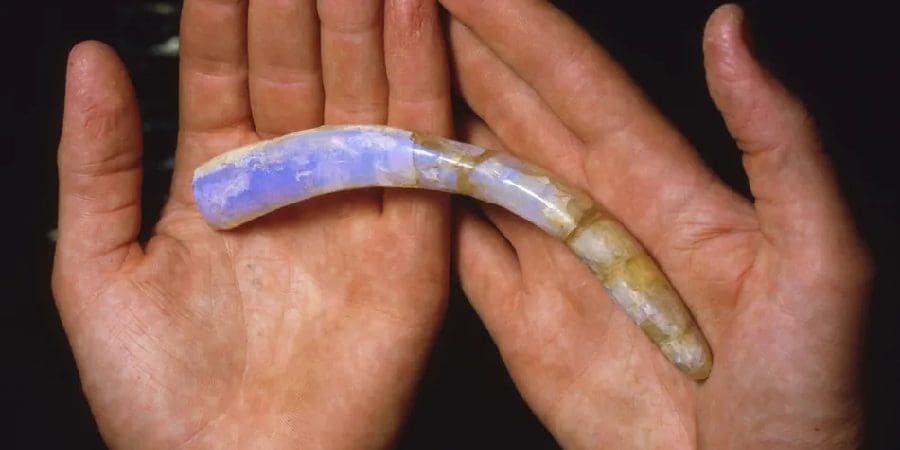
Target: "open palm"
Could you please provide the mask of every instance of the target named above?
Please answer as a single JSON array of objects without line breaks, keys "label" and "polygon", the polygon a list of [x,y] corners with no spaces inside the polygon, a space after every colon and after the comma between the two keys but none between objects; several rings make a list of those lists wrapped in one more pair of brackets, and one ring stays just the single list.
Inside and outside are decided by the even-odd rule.
[{"label": "open palm", "polygon": [[714,357],[711,377],[700,385],[677,371],[605,295],[588,270],[559,243],[503,210],[487,207],[484,211],[500,232],[470,213],[463,218],[459,232],[459,268],[464,289],[495,340],[513,378],[529,405],[566,448],[846,448],[858,440],[860,410],[857,382],[860,327],[870,276],[869,263],[805,110],[753,60],[741,35],[742,12],[734,6],[721,7],[709,20],[704,41],[708,82],[712,96],[742,151],[755,202],[734,193],[709,170],[688,143],[655,110],[623,72],[573,21],[544,1],[441,0],[452,15],[450,41],[462,94],[478,117],[460,133],[481,146],[503,148],[552,171],[608,207],[644,243],[682,295],[710,343]]},{"label": "open palm", "polygon": [[233,231],[215,232],[204,224],[189,193],[192,169],[220,152],[280,134],[330,123],[384,123],[439,134],[451,133],[448,76],[435,3],[428,1],[243,1],[186,0],[182,17],[180,131],[171,194],[151,241],[139,245],[141,162],[140,123],[129,78],[113,51],[100,43],[82,43],[72,51],[68,72],[63,135],[59,151],[60,191],[60,233],[54,270],[54,290],[63,323],[74,351],[84,390],[107,444],[132,448],[176,448],[385,447],[400,426],[446,302],[448,258],[447,200],[443,195],[407,191],[371,190],[338,194],[281,211]]}]

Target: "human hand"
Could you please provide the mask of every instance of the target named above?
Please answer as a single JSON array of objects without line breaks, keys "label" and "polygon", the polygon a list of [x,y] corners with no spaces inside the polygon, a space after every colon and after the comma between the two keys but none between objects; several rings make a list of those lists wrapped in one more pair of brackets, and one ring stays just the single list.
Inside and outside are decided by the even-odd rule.
[{"label": "human hand", "polygon": [[846,448],[857,442],[861,418],[858,372],[861,325],[872,268],[805,109],[754,60],[741,34],[742,10],[724,5],[711,16],[704,37],[707,77],[712,96],[742,152],[754,199],[752,203],[732,191],[713,174],[686,140],[657,112],[630,79],[573,21],[544,1],[441,0],[453,16],[450,42],[462,94],[483,122],[475,121],[459,133],[480,146],[506,149],[553,172],[606,206],[642,241],[678,289],[710,343],[714,358],[711,376],[700,385],[677,371],[611,301],[597,301],[603,291],[585,266],[556,241],[499,208],[485,207],[485,212],[502,234],[470,214],[460,218],[458,262],[463,287],[494,339],[519,390],[540,419],[565,448]]},{"label": "human hand", "polygon": [[141,221],[141,126],[131,84],[122,64],[111,49],[99,43],[81,43],[70,54],[59,161],[60,193],[59,234],[52,284],[62,321],[73,349],[85,393],[104,439],[114,448],[351,448],[387,446],[399,429],[446,303],[448,259],[447,198],[435,193],[375,189],[338,194],[286,208],[230,232],[213,231],[203,222],[190,194],[192,169],[220,152],[294,130],[339,123],[383,123],[444,135],[451,133],[448,75],[436,4],[429,0],[347,1],[238,1],[186,0],[182,17],[180,85],[180,128],[171,193],[151,240],[144,246],[136,241]]}]

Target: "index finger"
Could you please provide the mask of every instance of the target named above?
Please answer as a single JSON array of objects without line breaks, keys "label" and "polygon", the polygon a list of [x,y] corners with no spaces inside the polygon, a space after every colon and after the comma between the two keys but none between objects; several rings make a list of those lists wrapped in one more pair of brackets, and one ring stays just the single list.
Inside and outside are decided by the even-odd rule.
[{"label": "index finger", "polygon": [[247,0],[186,0],[182,11],[180,61],[180,105],[180,129],[190,132],[206,132],[220,130],[228,127],[244,125],[252,128],[252,120],[247,79],[248,75],[247,48]]},{"label": "index finger", "polygon": [[541,0],[496,0],[488,2],[473,0],[441,0],[442,4],[459,20],[472,30],[492,51],[535,89],[561,119],[586,143],[593,143],[649,120],[657,121],[661,118],[621,67],[573,20],[548,2]]}]

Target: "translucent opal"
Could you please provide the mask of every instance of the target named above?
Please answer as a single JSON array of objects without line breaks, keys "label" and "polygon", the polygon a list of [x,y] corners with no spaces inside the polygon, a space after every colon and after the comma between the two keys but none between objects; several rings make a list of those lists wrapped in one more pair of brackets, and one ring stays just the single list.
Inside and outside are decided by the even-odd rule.
[{"label": "translucent opal", "polygon": [[193,182],[194,197],[205,220],[213,227],[223,229],[237,226],[283,206],[331,192],[374,186],[430,189],[461,194],[501,206],[527,220],[563,242],[588,266],[612,298],[678,368],[697,380],[708,378],[712,362],[710,349],[682,300],[655,263],[621,223],[586,195],[555,180],[543,170],[507,155],[460,142],[389,127],[349,125],[324,127],[291,134],[225,153],[211,160],[196,170]]}]

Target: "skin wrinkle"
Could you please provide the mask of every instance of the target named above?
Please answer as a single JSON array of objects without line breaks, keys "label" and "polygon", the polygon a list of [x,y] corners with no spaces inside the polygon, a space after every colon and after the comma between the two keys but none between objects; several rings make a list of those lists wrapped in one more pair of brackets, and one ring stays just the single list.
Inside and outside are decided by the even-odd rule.
[{"label": "skin wrinkle", "polygon": [[[790,154],[791,150],[787,147],[798,147],[789,142],[783,141],[772,148],[763,152],[747,154],[744,158],[745,166],[749,168],[755,165],[760,165],[770,167],[780,167],[791,166],[793,155]],[[782,206],[788,204],[799,205],[803,207],[807,207],[807,203],[802,201],[801,197],[796,197],[787,199],[781,198],[776,194],[765,195],[768,186],[751,183],[751,190],[754,196],[754,203],[758,209],[763,208],[770,208],[777,211]],[[768,233],[766,236],[772,238],[781,233]],[[738,145],[745,145],[741,143]]]},{"label": "skin wrinkle", "polygon": [[[249,355],[249,337],[247,334],[248,327],[244,325],[239,328],[245,330],[244,339],[241,375],[236,390],[230,398],[224,402],[224,407],[213,418],[205,420],[196,430],[188,434],[181,444],[177,444],[175,448],[188,448],[193,446],[195,440],[201,439],[206,431],[212,429],[227,418],[229,413],[235,408],[239,401],[245,394],[245,386],[249,369],[248,361]],[[223,237],[222,240],[225,244],[224,248],[230,262],[232,260],[232,278],[236,286],[240,289],[240,284],[237,278],[237,271],[235,267],[237,260],[232,246],[228,244],[229,240]],[[241,324],[246,324],[246,302],[243,296],[238,296],[241,301],[241,307],[237,309],[241,313],[240,320]],[[207,279],[211,280],[214,278],[211,271]]]},{"label": "skin wrinkle", "polygon": [[[140,170],[141,166],[141,160],[138,153],[137,158],[134,152],[126,151],[122,151],[106,155],[99,159],[80,164],[76,167],[73,166],[74,161],[68,161],[63,158],[58,162],[67,166],[68,174],[70,176],[81,178],[88,178],[108,175],[112,175],[130,170]],[[103,139],[108,132],[97,130],[92,137],[94,139]],[[117,128],[123,125],[113,124],[106,124],[101,127],[108,128]],[[94,121],[98,120],[107,121],[115,121],[115,119],[106,118],[84,119]],[[113,110],[104,114],[117,114]]]},{"label": "skin wrinkle", "polygon": [[[105,290],[111,289],[113,286],[106,286],[108,287],[102,288],[95,293],[90,294],[88,298],[84,301],[80,302],[77,309],[73,311],[68,311],[68,315],[61,312],[61,319],[65,322],[69,322],[77,325],[78,323],[82,322],[85,312],[89,310],[93,304],[98,302]],[[116,323],[114,329],[124,326],[124,323]]]},{"label": "skin wrinkle", "polygon": [[[174,315],[173,319],[178,318],[185,322],[191,322],[192,317],[185,305],[179,305],[176,303],[169,304],[173,298],[152,282],[143,281],[138,279],[125,280],[136,290],[141,293],[147,300],[147,305],[153,305],[156,311],[162,315]],[[133,312],[138,312],[133,308],[127,308]],[[134,314],[135,319],[141,316]]]},{"label": "skin wrinkle", "polygon": [[382,28],[383,20],[380,2],[352,0],[318,0],[317,7],[321,29],[332,31],[342,34],[355,34],[359,32],[373,32]]},{"label": "skin wrinkle", "polygon": [[404,94],[402,97],[395,94],[391,94],[390,102],[392,106],[396,107],[400,106],[410,108],[417,108],[423,106],[427,109],[431,109],[437,106],[445,104],[452,98],[449,93],[441,92],[443,93],[436,93],[423,97],[417,93]]},{"label": "skin wrinkle", "polygon": [[[192,374],[192,369],[196,363],[195,361],[187,362],[177,356],[174,350],[169,349],[164,346],[157,348],[156,352],[147,342],[163,343],[160,338],[151,334],[145,332],[150,328],[147,326],[142,327],[140,318],[133,309],[129,308],[129,312],[136,318],[135,325],[128,327],[123,327],[123,333],[127,330],[127,335],[130,341],[142,350],[148,355],[164,358],[171,361],[176,364],[178,368]],[[163,390],[171,393],[173,391],[171,387],[165,386],[151,368],[145,365],[140,365],[143,372],[157,385]],[[130,346],[123,345],[122,348],[132,356],[136,356]],[[171,320],[165,320],[165,328],[174,328]],[[139,358],[135,358],[135,365],[140,363]]]},{"label": "skin wrinkle", "polygon": [[[214,124],[200,125],[196,123],[186,122],[180,122],[178,135],[213,135],[242,133],[254,133],[253,121],[250,115],[246,111],[242,110],[233,114],[234,117],[223,121],[219,121]],[[249,103],[246,109],[249,109]]]},{"label": "skin wrinkle", "polygon": [[219,138],[226,141],[251,142],[251,138],[254,133],[252,122],[242,118],[222,125],[215,128],[199,129],[188,129],[182,126],[178,134],[179,142],[183,142],[184,146],[196,146],[195,142],[213,138]]},{"label": "skin wrinkle", "polygon": [[[374,114],[382,114],[383,104],[382,100],[374,100],[362,102],[358,98],[352,97],[337,99],[326,99],[328,111],[332,116],[339,112],[341,116],[350,119],[372,116]],[[353,120],[342,120],[341,122],[349,123]]]},{"label": "skin wrinkle", "polygon": [[[243,330],[243,352],[241,373],[237,391],[232,400],[226,402],[226,407],[217,418],[200,428],[194,435],[185,440],[185,447],[196,437],[201,435],[204,429],[224,419],[228,412],[237,401],[245,395],[245,388],[250,369],[249,361],[250,347],[249,327],[247,325],[247,306],[246,301],[243,296],[239,296],[241,304],[237,310],[240,314],[238,321],[241,325],[239,329]],[[237,290],[240,290],[240,284],[238,280],[236,267],[238,263],[236,256],[235,246],[227,236],[223,236],[221,240],[224,245],[223,247],[228,260],[231,261],[231,278]],[[213,279],[212,275],[210,270],[209,280]]]},{"label": "skin wrinkle", "polygon": [[[123,350],[127,358],[129,367],[134,368],[144,375],[139,381],[147,380],[156,388],[167,393],[171,394],[173,393],[171,389],[159,380],[159,377],[155,375],[153,370],[147,364],[142,362],[143,358],[134,352],[133,347],[123,345],[119,348]],[[143,345],[139,339],[135,339],[134,336],[129,335],[131,341],[148,354],[150,353],[147,348]]]},{"label": "skin wrinkle", "polygon": [[[120,204],[107,205],[103,210],[85,211],[78,212],[79,218],[88,218],[92,217],[117,214],[131,208],[140,208],[140,205],[132,198],[126,198],[119,201]],[[86,195],[83,193],[73,194],[73,201],[83,202],[86,204],[95,203],[99,200],[105,200],[118,197],[114,195],[100,196],[102,195]],[[125,243],[131,243],[130,239]]]},{"label": "skin wrinkle", "polygon": [[662,388],[665,393],[665,398],[671,410],[675,411],[675,415],[678,421],[678,424],[683,433],[683,439],[688,442],[695,448],[698,434],[697,429],[697,424],[699,421],[695,413],[692,421],[693,427],[689,428],[687,425],[683,416],[682,410],[676,402],[670,388],[669,384],[663,381],[658,374],[656,376],[658,383]]},{"label": "skin wrinkle", "polygon": [[300,72],[295,69],[276,66],[265,67],[264,75],[254,75],[253,81],[266,83],[282,87],[307,87],[321,84],[321,73],[317,71],[310,71]]},{"label": "skin wrinkle", "polygon": [[[661,240],[673,248],[688,252],[687,261],[687,266],[692,267],[702,262],[705,258],[695,262],[696,252],[703,248],[711,246],[715,240],[720,243],[722,239],[739,240],[735,234],[739,233],[746,237],[739,239],[748,242],[754,241],[755,234],[759,232],[758,222],[747,216],[746,229],[739,223],[731,223],[725,222],[719,223],[703,221],[699,222],[686,221],[685,217],[687,213],[695,214],[698,208],[684,207],[679,209],[675,219],[670,222],[677,225],[670,228]],[[735,293],[740,292],[745,280],[746,274],[752,269],[755,258],[750,257],[747,265],[737,276],[737,284],[735,288]],[[667,267],[663,262],[659,263],[666,273],[674,273],[678,267]],[[682,292],[677,281],[679,277],[673,277],[672,283],[678,291]],[[715,189],[718,185],[712,185],[709,189]],[[754,253],[759,254],[759,245]],[[690,297],[685,301],[690,304]],[[680,231],[676,230],[689,230],[689,232]],[[691,237],[685,241],[684,237]],[[705,323],[702,319],[699,323]]]},{"label": "skin wrinkle", "polygon": [[237,82],[249,78],[249,70],[248,66],[245,62],[237,63],[208,56],[185,54],[181,58],[182,63],[191,68],[191,75],[200,78],[206,78],[219,81],[228,81]]},{"label": "skin wrinkle", "polygon": [[[92,258],[101,259],[107,259],[116,254],[118,254],[114,261],[109,263],[111,270],[117,270],[123,267],[133,253],[140,254],[140,245],[136,243],[127,241],[109,243],[107,248],[96,247],[96,240],[92,243],[94,247],[90,250]],[[134,224],[130,230],[134,231],[138,229],[137,225],[138,221],[134,221]],[[60,241],[68,240],[68,237],[60,233]],[[125,247],[129,247],[127,252],[121,252]],[[62,253],[58,256],[65,257]],[[96,215],[90,217],[95,219]]]},{"label": "skin wrinkle", "polygon": [[[582,392],[575,390],[579,383],[587,375],[597,362],[600,352],[603,347],[602,345],[597,345],[586,360],[582,367],[574,371],[574,374],[559,391],[557,399],[548,406],[547,415],[548,428],[562,428],[563,419],[562,421],[564,406],[572,397]],[[609,321],[607,318],[607,326]]]}]

